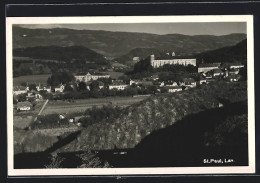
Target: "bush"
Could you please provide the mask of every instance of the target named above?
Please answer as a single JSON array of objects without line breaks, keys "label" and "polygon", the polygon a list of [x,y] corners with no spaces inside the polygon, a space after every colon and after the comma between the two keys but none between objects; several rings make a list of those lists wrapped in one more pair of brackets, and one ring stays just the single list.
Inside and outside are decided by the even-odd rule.
[{"label": "bush", "polygon": [[107,161],[102,161],[98,156],[97,158],[97,154],[90,151],[87,151],[83,153],[78,155],[77,156],[81,159],[82,163],[78,168],[107,168],[111,167]]},{"label": "bush", "polygon": [[61,163],[62,165],[62,163],[65,159],[66,158],[62,158],[57,155],[52,155],[50,159],[49,165],[48,163],[47,165],[46,163],[45,168],[62,168]]}]

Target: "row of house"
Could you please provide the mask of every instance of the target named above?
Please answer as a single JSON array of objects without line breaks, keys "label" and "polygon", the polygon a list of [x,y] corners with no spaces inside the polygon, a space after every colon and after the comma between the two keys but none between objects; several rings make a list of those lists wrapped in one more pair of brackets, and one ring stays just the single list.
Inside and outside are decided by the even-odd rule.
[{"label": "row of house", "polygon": [[87,82],[88,82],[92,80],[96,80],[100,78],[110,78],[110,75],[106,74],[96,74],[92,75],[88,72],[87,74],[83,73],[77,74],[74,76],[76,80],[77,81],[82,82],[80,81]]},{"label": "row of house", "polygon": [[222,65],[219,63],[211,63],[209,64],[200,64],[198,68],[198,72],[201,74],[200,83],[208,83],[215,80],[213,79],[216,77],[222,76],[225,79],[232,82],[237,81],[242,77],[239,74],[240,69],[244,67],[245,66],[239,63],[226,63]]}]

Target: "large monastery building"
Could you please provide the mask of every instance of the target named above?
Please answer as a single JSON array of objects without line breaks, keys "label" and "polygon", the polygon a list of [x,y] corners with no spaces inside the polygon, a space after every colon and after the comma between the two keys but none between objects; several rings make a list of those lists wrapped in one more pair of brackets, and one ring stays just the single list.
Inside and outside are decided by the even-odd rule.
[{"label": "large monastery building", "polygon": [[156,60],[154,57],[154,55],[151,55],[150,58],[151,65],[155,68],[161,67],[162,66],[166,64],[174,65],[178,65],[177,64],[186,66],[191,65],[196,66],[196,59],[164,59]]},{"label": "large monastery building", "polygon": [[75,77],[76,81],[80,81],[81,83],[81,81],[86,82],[93,80],[96,80],[100,78],[108,78],[111,76],[107,74],[98,74],[92,75],[88,72],[87,74],[76,74]]}]

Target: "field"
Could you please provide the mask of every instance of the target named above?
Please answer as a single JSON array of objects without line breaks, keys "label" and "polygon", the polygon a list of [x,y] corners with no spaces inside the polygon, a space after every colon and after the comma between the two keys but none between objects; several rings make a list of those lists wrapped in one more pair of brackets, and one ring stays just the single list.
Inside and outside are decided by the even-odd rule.
[{"label": "field", "polygon": [[13,86],[17,86],[19,85],[23,82],[33,83],[37,84],[42,83],[42,84],[46,84],[48,77],[50,77],[50,74],[46,74],[42,75],[33,75],[21,76],[13,78]]},{"label": "field", "polygon": [[42,113],[43,114],[64,113],[84,112],[87,109],[91,108],[95,106],[97,107],[101,107],[105,105],[111,104],[115,106],[125,107],[143,100],[147,98],[149,96],[142,96],[138,97],[112,97],[93,99],[89,99],[75,100],[74,102],[62,101],[50,101]]},{"label": "field", "polygon": [[121,76],[125,74],[122,72],[118,72],[108,71],[104,73],[106,73],[109,74],[112,79],[117,79]]}]

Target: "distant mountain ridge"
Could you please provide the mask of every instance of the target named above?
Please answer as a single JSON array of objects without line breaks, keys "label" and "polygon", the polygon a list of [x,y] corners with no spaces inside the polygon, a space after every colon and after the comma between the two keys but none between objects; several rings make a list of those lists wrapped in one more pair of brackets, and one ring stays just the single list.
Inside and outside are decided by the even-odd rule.
[{"label": "distant mountain ridge", "polygon": [[171,50],[180,55],[191,55],[228,46],[234,45],[246,38],[246,34],[233,34],[220,36],[204,35],[199,35],[191,36],[179,34],[173,34],[161,35],[145,33],[119,32],[114,32],[99,30],[79,30],[59,28],[49,29],[30,29],[13,26],[13,44],[14,48],[22,48],[44,46],[58,46],[62,47],[75,46],[83,46],[107,57],[119,57],[128,53],[135,48],[152,48],[160,50]]}]

